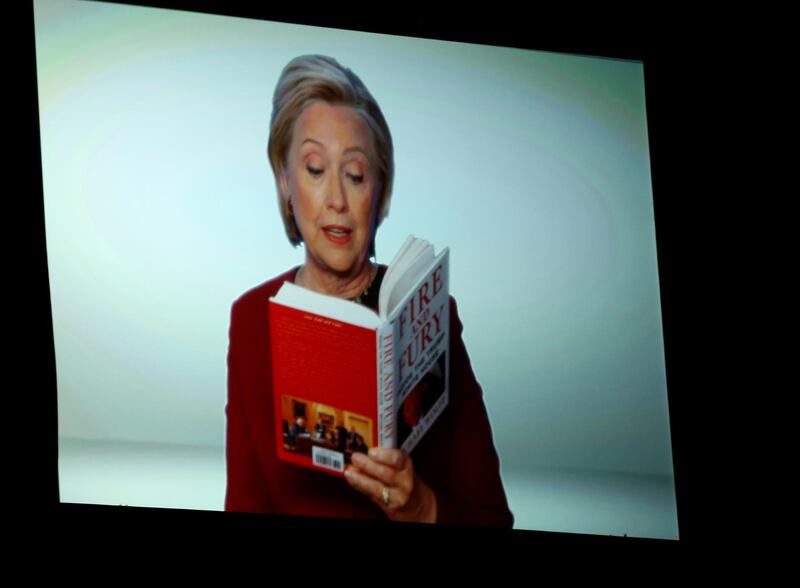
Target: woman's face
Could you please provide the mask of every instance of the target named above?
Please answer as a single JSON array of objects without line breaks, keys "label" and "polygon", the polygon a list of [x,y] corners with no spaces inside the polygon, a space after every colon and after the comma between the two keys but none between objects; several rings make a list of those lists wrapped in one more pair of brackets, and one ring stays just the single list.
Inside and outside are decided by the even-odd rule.
[{"label": "woman's face", "polygon": [[314,264],[321,270],[343,275],[351,274],[360,270],[366,260],[375,225],[377,191],[375,170],[370,165],[372,149],[371,132],[367,124],[355,110],[346,106],[336,106],[320,101],[309,105],[296,121],[285,168],[281,177],[281,188],[284,194],[289,194],[291,207],[306,248],[306,262]]}]

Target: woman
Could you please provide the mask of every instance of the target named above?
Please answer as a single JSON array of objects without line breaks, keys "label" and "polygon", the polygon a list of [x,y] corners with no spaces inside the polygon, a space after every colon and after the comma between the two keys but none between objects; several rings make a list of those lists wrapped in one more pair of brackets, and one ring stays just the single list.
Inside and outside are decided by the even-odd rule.
[{"label": "woman", "polygon": [[388,213],[393,177],[393,150],[390,130],[375,100],[358,77],[329,57],[305,56],[294,59],[284,68],[275,90],[268,153],[276,181],[279,207],[290,243],[305,246],[305,263],[247,292],[234,303],[231,318],[228,369],[226,510],[321,516],[381,518],[404,521],[510,526],[513,522],[499,475],[499,465],[482,397],[461,337],[462,327],[451,296],[450,403],[410,456],[399,449],[372,448],[368,454],[354,454],[343,479],[277,460],[275,441],[268,301],[286,280],[324,294],[341,297],[377,309],[377,295],[386,267],[373,262],[376,230]]}]

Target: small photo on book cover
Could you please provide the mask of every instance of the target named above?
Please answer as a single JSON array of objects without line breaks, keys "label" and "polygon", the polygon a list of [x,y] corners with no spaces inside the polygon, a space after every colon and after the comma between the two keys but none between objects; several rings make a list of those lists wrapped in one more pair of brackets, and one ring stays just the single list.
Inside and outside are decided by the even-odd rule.
[{"label": "small photo on book cover", "polygon": [[350,464],[353,451],[365,453],[376,444],[373,438],[373,422],[371,418],[317,402],[282,394],[283,447],[285,451],[312,458],[316,464],[319,460],[328,460],[339,463],[318,464],[342,471],[345,464]]},{"label": "small photo on book cover", "polygon": [[445,388],[445,378],[446,352],[442,352],[429,370],[408,394],[399,409],[397,421],[397,446],[401,447],[415,429],[425,418],[441,397]]}]

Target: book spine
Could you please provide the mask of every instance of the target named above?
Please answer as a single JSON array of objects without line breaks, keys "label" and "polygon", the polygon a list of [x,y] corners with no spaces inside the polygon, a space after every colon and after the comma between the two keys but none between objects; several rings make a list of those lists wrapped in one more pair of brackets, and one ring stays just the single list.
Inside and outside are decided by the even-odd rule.
[{"label": "book spine", "polygon": [[392,324],[386,324],[377,330],[378,370],[378,402],[380,447],[396,448],[395,407],[395,388],[394,359],[395,355],[394,344],[394,330]]}]

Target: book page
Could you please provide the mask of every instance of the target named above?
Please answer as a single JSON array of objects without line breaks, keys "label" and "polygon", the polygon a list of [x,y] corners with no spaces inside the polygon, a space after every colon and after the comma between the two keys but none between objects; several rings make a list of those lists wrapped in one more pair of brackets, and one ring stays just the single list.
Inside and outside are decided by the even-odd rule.
[{"label": "book page", "polygon": [[382,318],[390,316],[397,306],[426,271],[433,262],[434,256],[433,245],[423,240],[410,236],[393,259],[384,278],[379,297],[379,311]]}]

